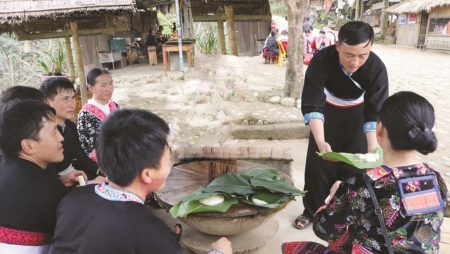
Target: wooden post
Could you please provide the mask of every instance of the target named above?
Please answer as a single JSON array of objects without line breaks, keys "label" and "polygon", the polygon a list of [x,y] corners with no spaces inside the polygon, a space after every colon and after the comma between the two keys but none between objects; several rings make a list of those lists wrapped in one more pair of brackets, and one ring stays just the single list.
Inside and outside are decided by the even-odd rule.
[{"label": "wooden post", "polygon": [[227,6],[225,6],[225,13],[227,17],[227,28],[228,38],[231,56],[232,55],[238,56],[238,52],[236,40],[236,36],[234,23],[233,10],[233,6],[231,5]]},{"label": "wooden post", "polygon": [[68,57],[69,70],[70,74],[70,78],[72,82],[75,82],[75,70],[74,66],[72,50],[70,38],[70,35],[66,34],[65,37],[66,52]]},{"label": "wooden post", "polygon": [[226,48],[225,37],[224,28],[224,24],[222,19],[220,19],[217,21],[218,33],[218,40],[220,48],[220,51],[222,55],[226,55]]},{"label": "wooden post", "polygon": [[359,15],[360,13],[359,14],[360,10],[360,3],[359,1],[361,0],[356,0],[355,7],[355,20],[362,20],[362,17],[361,19]]},{"label": "wooden post", "polygon": [[74,44],[75,55],[78,67],[79,82],[80,88],[80,92],[82,105],[84,105],[87,101],[86,81],[86,77],[84,69],[83,59],[82,58],[81,47],[79,39],[77,23],[75,20],[74,22],[70,22],[70,24],[72,32],[72,36]]}]

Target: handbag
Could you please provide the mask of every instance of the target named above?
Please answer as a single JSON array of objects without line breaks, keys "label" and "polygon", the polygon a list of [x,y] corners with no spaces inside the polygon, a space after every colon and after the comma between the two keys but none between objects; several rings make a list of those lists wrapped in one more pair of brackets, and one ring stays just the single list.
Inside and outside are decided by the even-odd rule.
[{"label": "handbag", "polygon": [[371,179],[370,178],[367,174],[363,174],[363,177],[372,200],[375,208],[375,213],[377,216],[380,223],[383,235],[385,239],[386,245],[390,254],[394,254],[393,247],[387,231],[387,229],[385,225],[385,222],[382,216],[382,210],[379,205],[374,192],[371,184],[370,183]]}]

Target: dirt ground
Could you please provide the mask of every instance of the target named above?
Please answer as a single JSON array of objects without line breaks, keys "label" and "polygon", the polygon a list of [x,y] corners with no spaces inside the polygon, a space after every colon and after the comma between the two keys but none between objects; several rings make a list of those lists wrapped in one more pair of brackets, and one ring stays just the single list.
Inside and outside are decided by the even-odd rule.
[{"label": "dirt ground", "polygon": [[[308,140],[234,140],[230,131],[234,125],[266,125],[290,122],[303,122],[302,115],[296,101],[283,98],[281,92],[285,82],[285,65],[265,64],[261,56],[249,57],[195,55],[195,65],[190,72],[183,74],[178,71],[171,71],[165,78],[161,62],[156,66],[148,66],[148,60],[141,60],[139,64],[112,71],[116,87],[113,99],[123,107],[135,107],[149,109],[164,118],[171,126],[175,135],[174,149],[181,147],[214,146],[241,146],[290,148],[295,151],[292,176],[297,187],[303,188],[304,161]],[[450,119],[450,109],[448,99],[450,92],[450,54],[430,50],[422,51],[409,46],[375,44],[372,49],[384,62],[388,69],[390,94],[404,90],[413,91],[427,98],[435,106],[436,124],[433,130],[437,135],[439,142],[437,151],[427,156],[421,156],[423,161],[429,163],[442,172],[446,181],[450,183],[450,137],[449,133]],[[296,200],[276,216],[280,226],[277,235],[258,252],[263,254],[280,253],[280,244],[287,241],[302,240],[321,241],[313,235],[312,228],[300,231],[292,226],[293,219],[303,210],[301,199]],[[156,209],[155,213],[166,221],[169,226],[177,222],[163,211]]]}]

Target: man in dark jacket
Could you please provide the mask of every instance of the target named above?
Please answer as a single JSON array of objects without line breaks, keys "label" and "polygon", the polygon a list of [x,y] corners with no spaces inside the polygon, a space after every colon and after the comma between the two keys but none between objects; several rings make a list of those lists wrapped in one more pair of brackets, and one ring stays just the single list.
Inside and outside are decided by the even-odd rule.
[{"label": "man in dark jacket", "polygon": [[71,81],[65,78],[60,77],[49,79],[43,82],[40,87],[40,91],[44,94],[47,99],[49,105],[55,109],[56,113],[56,120],[58,124],[58,130],[64,138],[63,144],[64,150],[64,160],[58,163],[56,163],[51,167],[61,176],[70,173],[74,168],[83,171],[89,180],[95,180],[91,183],[99,183],[105,180],[103,177],[97,177],[98,165],[85,154],[80,144],[76,126],[71,120],[74,116],[76,104],[74,87]]}]

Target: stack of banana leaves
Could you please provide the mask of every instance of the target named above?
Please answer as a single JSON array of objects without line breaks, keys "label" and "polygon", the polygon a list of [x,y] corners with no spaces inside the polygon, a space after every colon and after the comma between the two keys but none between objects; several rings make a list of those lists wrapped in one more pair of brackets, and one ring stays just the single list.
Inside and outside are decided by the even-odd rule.
[{"label": "stack of banana leaves", "polygon": [[243,202],[251,205],[269,208],[278,208],[290,200],[295,200],[295,196],[304,196],[305,192],[298,189],[281,178],[280,173],[277,169],[261,169],[255,168],[238,175],[234,173],[228,173],[216,178],[206,187],[201,187],[181,200],[170,209],[170,213],[174,218],[179,217],[185,217],[189,214],[193,213],[208,212],[225,212],[233,205],[239,202]]}]

